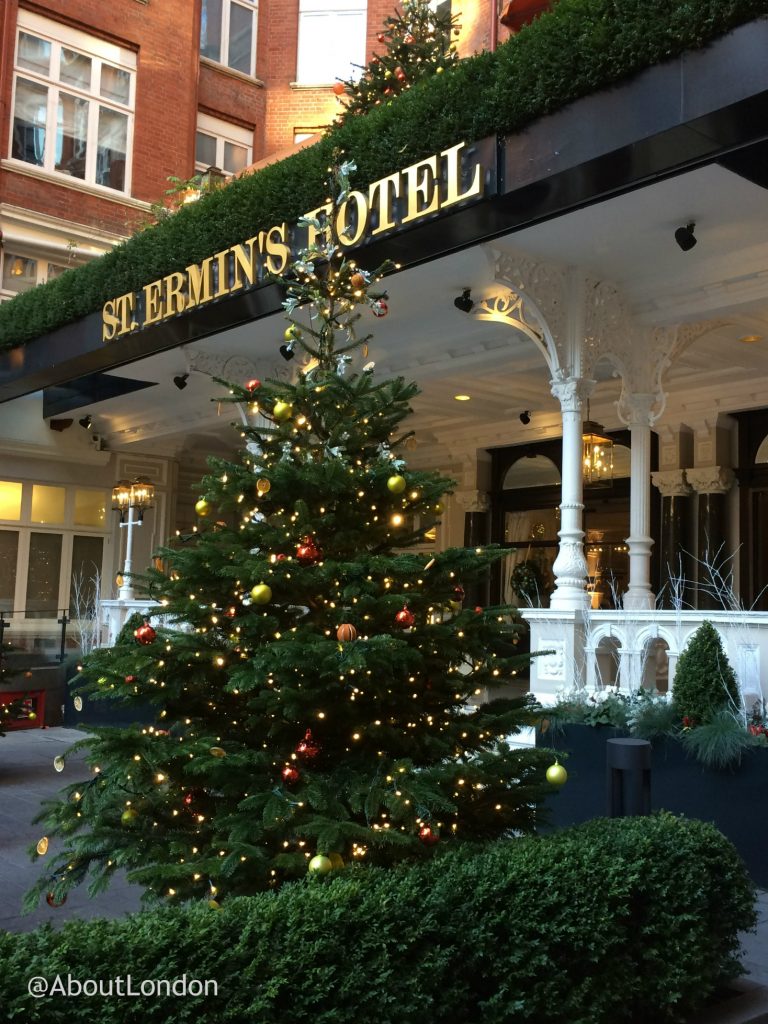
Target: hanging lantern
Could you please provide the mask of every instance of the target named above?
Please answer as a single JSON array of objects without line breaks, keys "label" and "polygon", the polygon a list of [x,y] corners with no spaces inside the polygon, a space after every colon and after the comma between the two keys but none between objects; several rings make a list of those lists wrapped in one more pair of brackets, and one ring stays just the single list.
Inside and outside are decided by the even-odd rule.
[{"label": "hanging lantern", "polygon": [[613,469],[613,451],[614,443],[612,439],[604,435],[602,426],[591,420],[586,420],[583,424],[582,445],[583,482],[585,486],[603,485],[608,486],[612,483]]}]

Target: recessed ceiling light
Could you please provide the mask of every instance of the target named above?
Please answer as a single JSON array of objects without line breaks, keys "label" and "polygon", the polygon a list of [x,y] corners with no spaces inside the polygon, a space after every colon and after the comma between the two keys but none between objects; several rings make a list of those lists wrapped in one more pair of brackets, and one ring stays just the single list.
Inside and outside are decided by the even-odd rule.
[{"label": "recessed ceiling light", "polygon": [[746,334],[748,335],[741,336],[738,340],[743,343],[755,343],[759,342],[763,340],[763,336],[756,334]]},{"label": "recessed ceiling light", "polygon": [[469,401],[471,398],[471,396],[466,394],[458,394],[454,396],[456,401]]}]

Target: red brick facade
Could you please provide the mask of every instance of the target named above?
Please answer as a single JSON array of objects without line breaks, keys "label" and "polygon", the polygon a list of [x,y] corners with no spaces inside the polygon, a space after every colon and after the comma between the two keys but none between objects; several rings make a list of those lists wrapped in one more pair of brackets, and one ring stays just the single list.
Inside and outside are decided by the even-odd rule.
[{"label": "red brick facade", "polygon": [[[128,155],[132,170],[131,198],[150,204],[163,196],[169,176],[188,177],[194,173],[196,124],[199,111],[253,132],[253,163],[291,149],[296,131],[320,130],[332,121],[340,106],[329,88],[296,86],[299,0],[259,0],[255,79],[199,57],[201,0],[163,0],[162,4],[143,0],[39,0],[0,0],[0,204],[32,210],[41,214],[86,225],[106,233],[124,235],[131,232],[130,225],[147,214],[120,193],[99,194],[99,189],[74,186],[57,174],[25,173],[25,167],[9,164],[16,26],[19,7],[136,53],[136,85],[133,144]],[[461,13],[462,35],[457,41],[463,54],[493,44],[495,0],[478,0]],[[395,0],[368,0],[367,60],[380,45],[376,39],[385,17],[393,11]],[[498,26],[500,38],[506,38],[508,30]]]}]

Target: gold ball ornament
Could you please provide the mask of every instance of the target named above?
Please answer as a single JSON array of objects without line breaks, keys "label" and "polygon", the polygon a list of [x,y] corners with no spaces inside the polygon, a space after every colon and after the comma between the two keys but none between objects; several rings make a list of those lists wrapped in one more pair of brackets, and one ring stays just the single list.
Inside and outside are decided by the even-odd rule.
[{"label": "gold ball ornament", "polygon": [[389,477],[387,481],[387,489],[393,494],[399,494],[403,493],[407,485],[404,477],[398,474]]},{"label": "gold ball ornament", "polygon": [[202,498],[195,503],[195,512],[198,517],[204,518],[210,515],[211,511],[211,507],[209,503],[206,499]]},{"label": "gold ball ornament", "polygon": [[219,902],[214,899],[210,899],[207,904],[209,909],[216,910],[220,910],[221,906]]},{"label": "gold ball ornament", "polygon": [[256,489],[259,496],[267,495],[271,489],[271,481],[266,478],[259,478],[256,483]]},{"label": "gold ball ornament", "polygon": [[300,329],[296,324],[291,324],[284,330],[284,340],[287,342],[298,340],[303,335]]},{"label": "gold ball ornament", "polygon": [[250,595],[253,603],[259,605],[266,605],[272,600],[272,590],[267,584],[261,583],[251,588]]},{"label": "gold ball ornament", "polygon": [[126,827],[130,827],[136,824],[139,819],[139,815],[137,811],[131,808],[127,808],[121,815],[121,824]]},{"label": "gold ball ornament", "polygon": [[552,785],[558,787],[564,785],[568,778],[568,774],[565,768],[556,761],[556,762],[547,769],[546,776],[547,781]]},{"label": "gold ball ornament", "polygon": [[222,758],[226,757],[226,752],[222,747],[214,746],[209,749],[209,753],[213,756],[217,758]]},{"label": "gold ball ornament", "polygon": [[317,854],[308,862],[308,871],[313,874],[322,875],[328,874],[333,868],[333,861],[328,857],[321,854]]},{"label": "gold ball ornament", "polygon": [[36,851],[40,856],[44,856],[48,851],[49,845],[49,841],[47,836],[43,836],[38,842],[36,846]]},{"label": "gold ball ornament", "polygon": [[292,404],[279,400],[273,405],[272,415],[276,422],[283,422],[291,418],[293,411]]}]

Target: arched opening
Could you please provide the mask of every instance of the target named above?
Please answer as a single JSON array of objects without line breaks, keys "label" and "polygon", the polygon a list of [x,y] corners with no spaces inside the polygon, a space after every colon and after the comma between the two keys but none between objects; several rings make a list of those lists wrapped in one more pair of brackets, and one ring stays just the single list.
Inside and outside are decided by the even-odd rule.
[{"label": "arched opening", "polygon": [[595,650],[596,671],[595,676],[596,683],[602,688],[616,685],[619,679],[620,661],[620,644],[618,638],[611,636],[606,636],[600,640]]},{"label": "arched opening", "polygon": [[670,685],[669,674],[669,645],[662,637],[648,639],[644,646],[642,657],[642,685],[644,689],[651,691],[655,690],[659,693],[666,694],[669,690]]}]

